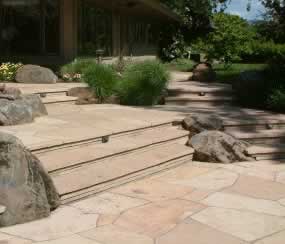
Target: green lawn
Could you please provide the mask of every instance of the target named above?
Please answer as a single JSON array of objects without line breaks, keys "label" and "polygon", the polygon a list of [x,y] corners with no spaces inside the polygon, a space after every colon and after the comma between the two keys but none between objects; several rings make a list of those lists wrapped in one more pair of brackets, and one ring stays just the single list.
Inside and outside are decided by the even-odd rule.
[{"label": "green lawn", "polygon": [[234,63],[236,64],[232,64],[229,68],[225,68],[223,64],[215,64],[213,67],[217,75],[216,81],[226,83],[231,83],[235,81],[239,78],[239,74],[244,71],[252,71],[261,70],[267,67],[267,65],[265,64],[250,64]]}]

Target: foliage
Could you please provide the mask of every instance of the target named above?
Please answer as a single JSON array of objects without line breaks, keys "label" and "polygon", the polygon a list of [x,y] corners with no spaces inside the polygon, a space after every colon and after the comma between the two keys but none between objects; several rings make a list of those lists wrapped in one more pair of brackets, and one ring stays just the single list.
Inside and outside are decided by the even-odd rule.
[{"label": "foliage", "polygon": [[165,63],[165,67],[168,69],[177,71],[186,72],[191,72],[195,65],[195,62],[189,59],[183,58],[179,58],[174,60],[169,63]]},{"label": "foliage", "polygon": [[119,90],[120,100],[123,104],[128,105],[135,105],[137,106],[158,104],[160,98],[167,87],[167,83],[169,79],[169,74],[165,68],[163,64],[158,61],[143,61],[145,62],[136,63],[129,65],[126,69],[123,74],[122,80],[120,84]]},{"label": "foliage", "polygon": [[0,66],[0,81],[15,81],[16,71],[23,65],[20,63],[13,63],[7,62],[9,63],[2,63]]},{"label": "foliage", "polygon": [[181,30],[178,26],[174,25],[169,25],[171,26],[166,26],[162,29],[160,37],[160,41],[159,45],[160,47],[159,56],[163,61],[167,61],[167,62],[171,61],[175,59],[184,57],[186,53],[186,44],[184,38],[184,36]]},{"label": "foliage", "polygon": [[284,64],[285,60],[285,44],[277,44],[272,41],[263,42],[258,40],[255,40],[251,42],[251,46],[250,50],[247,51],[243,51],[242,56],[243,61],[252,62],[278,62],[282,61]]},{"label": "foliage", "polygon": [[224,83],[234,84],[234,82],[238,81],[240,76],[240,73],[246,71],[258,71],[263,70],[268,66],[265,64],[252,64],[238,63],[234,63],[229,67],[225,67],[224,64],[214,64],[213,67],[216,74],[217,81]]},{"label": "foliage", "polygon": [[88,68],[89,66],[93,66],[95,63],[95,61],[90,59],[76,59],[76,60],[72,62],[61,67],[60,72],[61,75],[64,80],[69,81],[80,81],[82,80],[82,76],[84,69]]},{"label": "foliage", "polygon": [[99,102],[104,102],[104,100],[112,95],[116,92],[118,81],[118,76],[111,66],[100,64],[99,64],[94,63],[83,70],[83,81],[85,82],[93,89],[96,96],[99,100]]},{"label": "foliage", "polygon": [[249,52],[250,48],[250,41],[253,40],[255,34],[247,22],[238,16],[223,13],[219,13],[214,15],[214,19],[215,31],[209,34],[208,38],[205,41],[205,50],[207,53],[209,59],[216,59],[223,60],[227,64],[236,61],[240,60],[241,53],[246,51]]},{"label": "foliage", "polygon": [[281,112],[285,112],[285,89],[283,88],[279,88],[281,89],[274,89],[269,97],[268,102],[268,104],[269,108],[273,109],[273,110]]}]

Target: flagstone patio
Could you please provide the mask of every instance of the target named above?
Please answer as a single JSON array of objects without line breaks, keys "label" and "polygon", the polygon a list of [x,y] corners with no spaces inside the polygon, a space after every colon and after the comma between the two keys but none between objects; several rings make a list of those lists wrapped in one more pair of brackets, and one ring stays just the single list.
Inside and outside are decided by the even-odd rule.
[{"label": "flagstone patio", "polygon": [[[58,244],[155,244],[187,244],[191,243],[200,244],[224,243],[231,244],[244,244],[248,243],[261,244],[283,244],[285,239],[285,188],[283,183],[277,182],[277,176],[285,172],[285,162],[269,161],[237,163],[237,167],[243,167],[243,171],[238,172],[230,165],[211,164],[196,162],[191,162],[171,170],[109,190],[103,193],[78,202],[63,206],[54,212],[49,218],[21,225],[0,229],[0,244],[28,244],[35,243]],[[253,170],[260,171],[261,177],[250,175]],[[262,177],[269,169],[273,178],[266,178]]]}]

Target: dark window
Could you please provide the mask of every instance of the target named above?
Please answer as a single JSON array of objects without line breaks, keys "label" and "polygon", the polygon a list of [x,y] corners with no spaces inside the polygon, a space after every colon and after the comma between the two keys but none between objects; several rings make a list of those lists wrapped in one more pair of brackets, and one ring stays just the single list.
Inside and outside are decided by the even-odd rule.
[{"label": "dark window", "polygon": [[0,56],[35,55],[39,55],[58,54],[59,50],[59,0],[0,0]]},{"label": "dark window", "polygon": [[96,50],[100,49],[104,50],[104,56],[112,56],[112,13],[109,11],[101,8],[96,5],[93,1],[84,0],[81,2],[80,15],[79,13],[80,18],[79,25],[79,51],[81,55],[96,55]]}]

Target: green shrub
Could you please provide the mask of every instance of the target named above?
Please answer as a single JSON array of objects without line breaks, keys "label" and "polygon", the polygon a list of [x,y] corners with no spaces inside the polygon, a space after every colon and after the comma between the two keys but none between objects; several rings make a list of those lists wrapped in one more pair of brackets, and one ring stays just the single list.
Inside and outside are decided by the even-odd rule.
[{"label": "green shrub", "polygon": [[120,88],[119,90],[120,96],[120,100],[123,104],[130,105],[135,105],[140,106],[157,104],[166,88],[169,78],[169,74],[163,64],[158,61],[144,61],[144,62],[132,64],[127,67],[123,74],[122,80],[120,84]]},{"label": "green shrub", "polygon": [[61,75],[64,80],[69,81],[81,81],[82,76],[84,69],[88,68],[88,67],[93,65],[97,63],[93,60],[89,59],[80,59],[72,62],[61,67],[60,72]]},{"label": "green shrub", "polygon": [[279,88],[281,89],[274,89],[269,97],[268,102],[268,107],[273,110],[276,111],[281,112],[285,112],[285,89],[283,88]]},{"label": "green shrub", "polygon": [[20,63],[13,63],[7,62],[9,63],[2,63],[0,66],[0,81],[15,81],[16,71],[23,65]]},{"label": "green shrub", "polygon": [[247,62],[262,62],[285,63],[285,44],[276,44],[273,42],[261,42],[257,40],[251,42],[251,46],[250,51],[245,52],[245,50],[242,55],[242,59]]},{"label": "green shrub", "polygon": [[118,77],[117,73],[113,70],[111,66],[106,65],[102,64],[96,64],[94,63],[83,70],[83,81],[85,82],[93,89],[96,96],[99,100],[99,102],[104,102],[104,100],[112,95],[116,92],[118,81]]},{"label": "green shrub", "polygon": [[173,70],[175,70],[183,72],[191,72],[194,67],[196,63],[193,61],[189,59],[179,58],[174,60],[169,63],[167,63],[165,64],[166,68]]}]

